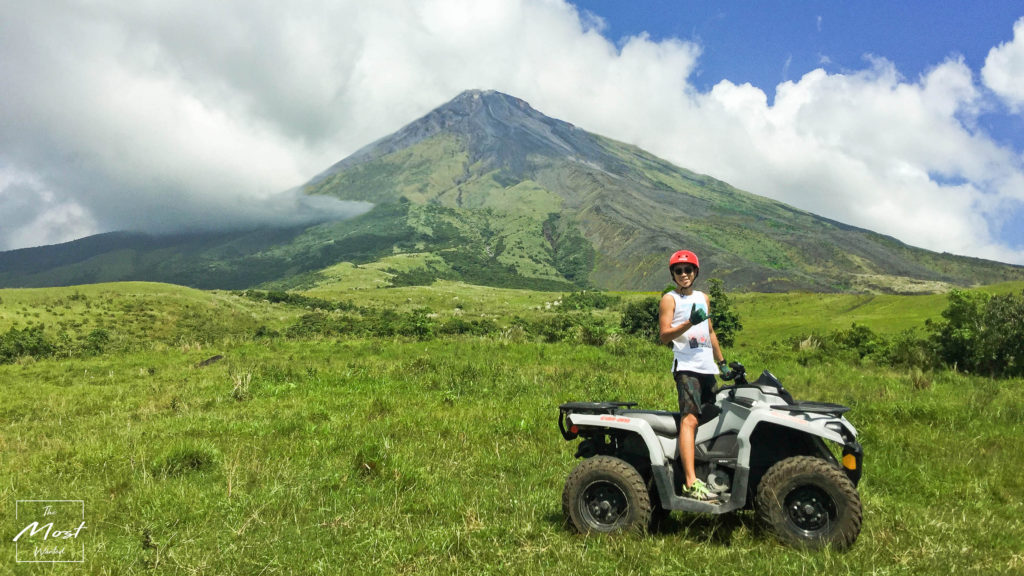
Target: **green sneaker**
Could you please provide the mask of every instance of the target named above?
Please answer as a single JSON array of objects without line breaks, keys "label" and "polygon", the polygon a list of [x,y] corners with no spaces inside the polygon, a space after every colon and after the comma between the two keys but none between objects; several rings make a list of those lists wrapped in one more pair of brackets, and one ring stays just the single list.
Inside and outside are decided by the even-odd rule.
[{"label": "green sneaker", "polygon": [[691,487],[683,487],[683,497],[704,502],[718,501],[718,495],[710,490],[705,483],[698,479],[697,479]]}]

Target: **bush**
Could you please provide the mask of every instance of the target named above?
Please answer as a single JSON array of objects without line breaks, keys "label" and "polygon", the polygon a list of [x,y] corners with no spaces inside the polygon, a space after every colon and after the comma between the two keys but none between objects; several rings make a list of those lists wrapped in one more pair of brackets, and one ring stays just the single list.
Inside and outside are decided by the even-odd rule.
[{"label": "bush", "polygon": [[536,321],[530,327],[529,331],[538,335],[546,342],[552,343],[576,339],[575,338],[578,323],[573,316],[567,313],[561,312],[553,315],[547,318]]},{"label": "bush", "polygon": [[567,295],[563,294],[561,298],[561,307],[568,310],[595,310],[606,309],[617,304],[622,299],[617,296],[612,296],[602,292],[584,290],[571,293]]},{"label": "bush", "polygon": [[403,335],[412,336],[422,340],[428,339],[433,336],[437,324],[431,317],[431,311],[426,308],[417,308],[402,318],[399,329],[399,335]]},{"label": "bush", "polygon": [[110,335],[108,331],[102,328],[96,328],[87,335],[79,347],[82,354],[89,355],[95,355],[102,354],[105,350],[110,340]]},{"label": "bush", "polygon": [[948,305],[940,321],[925,323],[929,334],[921,338],[913,328],[890,337],[875,334],[868,326],[854,324],[848,329],[833,332],[824,337],[796,338],[789,340],[801,364],[825,360],[859,362],[866,360],[877,364],[916,370],[931,370],[943,364],[956,369],[997,378],[1024,377],[1024,294],[993,296],[983,292],[952,290],[948,297]]},{"label": "bush", "polygon": [[280,303],[313,309],[351,311],[358,308],[349,301],[333,301],[280,290],[275,290],[264,292],[257,290],[247,290],[240,293],[236,293],[252,300],[259,301],[266,300],[272,303]]},{"label": "bush", "polygon": [[1024,293],[1019,297],[1009,295],[993,297],[987,304],[983,318],[983,329],[979,336],[975,351],[978,370],[993,376],[1006,377],[1024,376]]},{"label": "bush", "polygon": [[586,315],[579,318],[580,338],[583,344],[594,346],[603,346],[613,332],[613,328],[609,326],[599,319],[590,315]]},{"label": "bush", "polygon": [[709,282],[708,294],[711,300],[711,316],[712,324],[721,347],[730,347],[734,344],[736,336],[743,328],[742,323],[738,314],[733,307],[730,299],[724,289],[722,281],[713,277]]},{"label": "bush", "polygon": [[885,356],[886,363],[894,367],[909,368],[920,370],[934,368],[937,364],[937,352],[929,340],[919,337],[916,330],[912,329],[901,332],[890,339],[888,345]]},{"label": "bush", "polygon": [[975,363],[975,344],[983,328],[982,321],[984,308],[991,296],[987,293],[953,290],[949,293],[947,309],[942,312],[942,321],[931,324],[932,338],[935,343],[940,358],[949,365],[973,371]]},{"label": "bush", "polygon": [[849,329],[836,331],[832,333],[826,341],[826,348],[838,351],[846,351],[853,352],[859,360],[869,355],[884,353],[888,346],[885,339],[875,334],[871,329],[866,326],[853,323]]},{"label": "bush", "polygon": [[337,328],[332,322],[328,315],[321,312],[314,312],[302,316],[293,324],[286,329],[286,336],[290,338],[306,338],[314,336],[328,336],[337,334]]},{"label": "bush", "polygon": [[640,337],[653,342],[659,342],[659,298],[646,298],[642,300],[633,301],[627,304],[623,311],[620,326],[624,333]]},{"label": "bush", "polygon": [[971,292],[964,290],[952,290],[949,294],[949,302],[939,322],[930,323],[931,341],[940,361],[955,368],[996,377],[1011,377],[1024,375],[1024,317],[1024,293],[1018,296],[1010,295],[992,296],[984,292]]},{"label": "bush", "polygon": [[796,337],[789,340],[792,349],[798,352],[797,361],[804,366],[823,361],[830,362],[837,361],[858,364],[866,359],[878,363],[886,364],[890,362],[889,358],[892,348],[891,342],[884,337],[877,334],[866,326],[853,323],[849,329],[834,331],[824,336],[812,335],[806,338]]},{"label": "bush", "polygon": [[1019,296],[1008,295],[992,296],[986,293],[954,290],[949,293],[948,307],[942,314],[943,320],[928,324],[932,332],[932,341],[940,360],[948,365],[970,372],[985,374],[994,377],[1011,377],[1024,375],[1024,309],[1024,292]]},{"label": "bush", "polygon": [[23,356],[31,356],[37,358],[48,357],[56,351],[56,345],[45,335],[43,326],[37,325],[21,329],[12,327],[4,334],[0,336],[0,363],[10,363]]},{"label": "bush", "polygon": [[476,320],[466,320],[456,317],[448,320],[438,328],[438,333],[448,335],[475,335],[479,336],[496,333],[498,332],[498,327],[493,321],[488,319]]}]

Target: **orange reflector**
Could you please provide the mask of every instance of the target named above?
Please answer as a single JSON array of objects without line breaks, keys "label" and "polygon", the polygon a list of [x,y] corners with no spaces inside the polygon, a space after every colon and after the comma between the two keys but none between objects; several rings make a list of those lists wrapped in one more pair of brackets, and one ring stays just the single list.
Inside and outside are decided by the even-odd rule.
[{"label": "orange reflector", "polygon": [[842,462],[844,467],[850,470],[856,470],[856,457],[852,454],[847,454],[843,456]]},{"label": "orange reflector", "polygon": [[572,425],[569,430],[572,434],[578,434],[579,430],[578,426],[574,425]]}]

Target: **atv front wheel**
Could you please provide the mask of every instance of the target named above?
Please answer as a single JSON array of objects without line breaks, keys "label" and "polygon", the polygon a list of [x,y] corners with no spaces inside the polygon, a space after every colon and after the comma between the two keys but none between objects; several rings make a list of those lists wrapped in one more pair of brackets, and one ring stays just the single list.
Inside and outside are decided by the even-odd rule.
[{"label": "atv front wheel", "polygon": [[644,480],[634,467],[622,460],[611,456],[597,456],[583,460],[568,476],[563,493],[562,502],[563,511],[571,526],[580,533],[601,532],[614,532],[628,530],[647,531],[652,514],[650,497]]},{"label": "atv front wheel", "polygon": [[768,470],[759,484],[755,503],[759,518],[770,527],[781,542],[800,548],[817,549],[830,545],[839,550],[845,550],[853,544],[859,534],[862,518],[861,502],[855,486],[842,471],[821,458],[798,456],[780,461]]}]

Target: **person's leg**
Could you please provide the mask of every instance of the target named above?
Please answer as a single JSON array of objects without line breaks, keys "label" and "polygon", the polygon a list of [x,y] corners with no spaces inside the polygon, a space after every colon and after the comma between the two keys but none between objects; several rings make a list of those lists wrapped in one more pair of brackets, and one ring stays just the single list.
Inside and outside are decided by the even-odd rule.
[{"label": "person's leg", "polygon": [[683,372],[675,372],[674,377],[676,382],[678,398],[680,409],[680,427],[678,441],[680,461],[685,475],[685,487],[691,487],[696,479],[694,459],[696,429],[697,429],[701,387],[700,381],[691,374]]},{"label": "person's leg", "polygon": [[681,462],[685,476],[685,487],[691,487],[696,480],[694,459],[695,443],[695,435],[698,421],[695,415],[691,414],[682,415],[678,441]]}]

